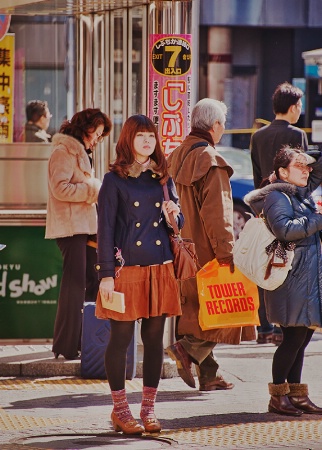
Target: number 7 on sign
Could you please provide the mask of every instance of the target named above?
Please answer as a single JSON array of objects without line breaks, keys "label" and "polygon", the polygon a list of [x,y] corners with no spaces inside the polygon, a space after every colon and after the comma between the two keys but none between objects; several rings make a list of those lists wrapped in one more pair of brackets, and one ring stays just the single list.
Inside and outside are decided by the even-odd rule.
[{"label": "number 7 on sign", "polygon": [[165,51],[168,52],[172,52],[172,54],[169,60],[168,67],[174,67],[179,54],[181,52],[182,48],[183,47],[176,45],[178,46],[165,46]]}]

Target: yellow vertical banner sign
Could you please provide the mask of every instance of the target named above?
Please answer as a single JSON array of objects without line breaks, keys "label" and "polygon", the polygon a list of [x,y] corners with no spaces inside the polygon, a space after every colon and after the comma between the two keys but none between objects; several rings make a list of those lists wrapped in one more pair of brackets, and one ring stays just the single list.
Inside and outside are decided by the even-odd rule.
[{"label": "yellow vertical banner sign", "polygon": [[13,126],[14,104],[14,73],[15,61],[14,62],[15,55],[15,38],[14,34],[7,34],[0,42],[0,143],[9,143],[13,142]]}]

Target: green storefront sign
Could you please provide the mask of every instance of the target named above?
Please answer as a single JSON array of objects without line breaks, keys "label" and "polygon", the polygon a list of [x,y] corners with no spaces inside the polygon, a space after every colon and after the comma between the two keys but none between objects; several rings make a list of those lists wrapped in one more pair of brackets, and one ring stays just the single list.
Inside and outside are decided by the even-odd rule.
[{"label": "green storefront sign", "polygon": [[0,253],[0,339],[43,339],[52,338],[59,291],[62,266],[62,260],[60,252],[54,240],[44,240],[45,226],[0,226],[0,242],[7,245]]}]

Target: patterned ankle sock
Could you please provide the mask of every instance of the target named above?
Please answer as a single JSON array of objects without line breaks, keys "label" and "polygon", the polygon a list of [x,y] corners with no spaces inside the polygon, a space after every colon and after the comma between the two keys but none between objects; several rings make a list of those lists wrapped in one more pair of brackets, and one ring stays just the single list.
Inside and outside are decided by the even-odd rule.
[{"label": "patterned ankle sock", "polygon": [[132,413],[131,413],[127,399],[125,389],[120,390],[116,391],[111,391],[112,398],[113,402],[113,410],[115,414],[121,421],[125,423],[133,419]]},{"label": "patterned ankle sock", "polygon": [[154,416],[154,406],[156,398],[157,392],[157,388],[149,387],[144,386],[143,389],[142,400],[140,416],[142,420],[144,417]]}]

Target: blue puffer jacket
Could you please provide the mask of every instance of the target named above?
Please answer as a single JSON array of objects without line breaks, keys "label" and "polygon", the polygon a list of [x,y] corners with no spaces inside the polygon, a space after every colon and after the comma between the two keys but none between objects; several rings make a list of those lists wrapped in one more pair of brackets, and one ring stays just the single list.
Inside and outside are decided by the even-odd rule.
[{"label": "blue puffer jacket", "polygon": [[317,213],[310,193],[322,182],[322,157],[318,162],[313,165],[314,169],[310,175],[307,187],[303,188],[279,180],[263,188],[251,192],[244,199],[258,215],[262,211],[272,232],[280,241],[294,241],[296,245],[294,258],[291,269],[284,283],[274,291],[265,291],[265,303],[269,322],[279,324],[283,326],[303,326],[308,327],[313,326],[322,327],[322,273],[321,244],[319,232],[322,228],[322,215]]}]

